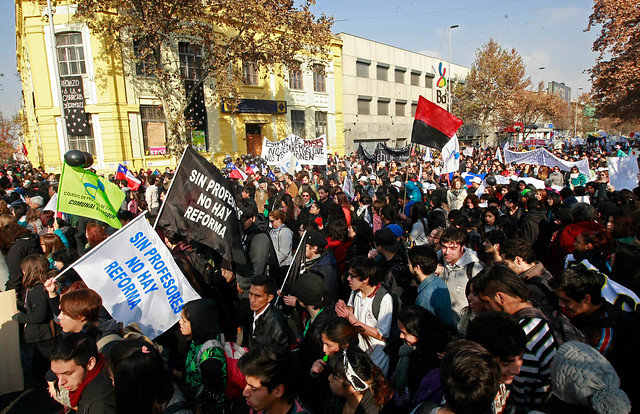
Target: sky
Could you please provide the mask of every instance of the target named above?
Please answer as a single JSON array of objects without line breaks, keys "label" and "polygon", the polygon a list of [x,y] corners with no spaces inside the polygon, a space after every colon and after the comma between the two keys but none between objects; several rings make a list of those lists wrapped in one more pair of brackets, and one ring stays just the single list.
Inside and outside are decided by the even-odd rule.
[{"label": "sky", "polygon": [[[333,33],[344,32],[390,45],[447,60],[448,48],[447,28],[455,24],[460,26],[451,30],[451,62],[471,67],[476,51],[492,38],[505,48],[515,48],[523,58],[532,83],[555,81],[563,82],[572,89],[572,98],[576,97],[577,88],[582,87],[582,94],[590,89],[589,76],[585,71],[594,65],[596,55],[590,50],[599,30],[585,31],[593,2],[585,0],[452,0],[437,2],[431,0],[413,1],[365,0],[318,0],[312,10],[317,14],[324,13],[335,17]],[[0,75],[0,110],[6,117],[15,114],[21,106],[21,88],[16,69],[15,38],[15,8],[4,0],[4,13],[0,13]]]}]

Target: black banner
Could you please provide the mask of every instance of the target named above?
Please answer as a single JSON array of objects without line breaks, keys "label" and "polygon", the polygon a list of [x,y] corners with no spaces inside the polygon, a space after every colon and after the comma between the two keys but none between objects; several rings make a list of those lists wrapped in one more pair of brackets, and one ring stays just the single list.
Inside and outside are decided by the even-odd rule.
[{"label": "black banner", "polygon": [[225,259],[231,262],[238,259],[238,255],[233,252],[243,252],[240,244],[241,232],[234,192],[228,180],[222,175],[218,169],[189,146],[185,151],[179,167],[175,173],[170,190],[167,194],[156,223],[157,226],[166,227],[180,234],[209,246],[216,251]]},{"label": "black banner", "polygon": [[369,164],[371,163],[375,163],[376,159],[375,155],[370,154],[362,145],[361,143],[360,143],[357,149],[357,154],[359,158]]},{"label": "black banner", "polygon": [[90,126],[87,120],[84,104],[85,105],[83,89],[83,81],[81,76],[68,76],[60,79],[64,113],[68,135],[77,135],[82,136],[87,135],[91,135]]},{"label": "black banner", "polygon": [[377,146],[374,154],[377,161],[379,162],[383,161],[388,162],[392,161],[401,162],[405,162],[409,160],[410,156],[411,146],[406,146],[402,148],[398,149],[391,148],[386,145],[380,142]]}]

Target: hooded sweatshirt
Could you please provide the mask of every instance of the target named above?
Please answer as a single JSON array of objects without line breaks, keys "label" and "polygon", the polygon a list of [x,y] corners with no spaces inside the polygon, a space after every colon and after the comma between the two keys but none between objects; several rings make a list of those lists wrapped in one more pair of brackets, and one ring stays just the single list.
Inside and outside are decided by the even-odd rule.
[{"label": "hooded sweatshirt", "polygon": [[469,278],[467,272],[467,265],[473,266],[471,276],[474,276],[480,272],[483,267],[476,253],[465,246],[463,254],[457,262],[453,264],[444,263],[444,270],[441,276],[447,285],[450,294],[454,327],[459,322],[462,309],[467,306],[467,300],[465,291]]}]

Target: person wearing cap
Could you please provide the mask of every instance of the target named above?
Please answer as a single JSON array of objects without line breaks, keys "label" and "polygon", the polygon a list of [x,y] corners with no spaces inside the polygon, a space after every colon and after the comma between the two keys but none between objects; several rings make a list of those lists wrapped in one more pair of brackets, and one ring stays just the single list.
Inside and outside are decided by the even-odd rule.
[{"label": "person wearing cap", "polygon": [[371,174],[368,178],[368,183],[366,184],[364,188],[367,193],[372,199],[374,195],[377,188],[377,177],[375,174]]},{"label": "person wearing cap", "polygon": [[299,276],[293,287],[293,293],[298,299],[298,304],[304,308],[308,314],[303,321],[303,334],[299,349],[300,367],[300,390],[298,395],[302,403],[313,412],[321,412],[329,390],[326,385],[325,376],[312,377],[309,373],[312,366],[315,361],[324,357],[322,337],[322,332],[326,324],[337,317],[332,306],[325,306],[323,302],[324,296],[324,285],[323,276],[313,271],[307,271]]},{"label": "person wearing cap", "polygon": [[381,269],[384,281],[394,290],[397,286],[400,298],[402,303],[409,304],[414,303],[417,293],[416,289],[412,284],[412,278],[407,261],[405,253],[406,250],[398,238],[402,236],[402,231],[400,227],[395,224],[398,237],[389,227],[395,225],[391,225],[386,228],[377,231],[374,236],[375,247],[378,252],[377,259]]}]

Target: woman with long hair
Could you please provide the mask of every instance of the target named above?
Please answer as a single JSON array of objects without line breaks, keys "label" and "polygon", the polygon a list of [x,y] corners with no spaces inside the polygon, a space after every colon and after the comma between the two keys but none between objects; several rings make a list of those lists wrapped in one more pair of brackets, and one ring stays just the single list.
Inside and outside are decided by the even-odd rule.
[{"label": "woman with long hair", "polygon": [[54,346],[55,337],[60,333],[53,321],[53,316],[49,307],[47,291],[44,286],[49,268],[49,261],[41,254],[33,254],[24,258],[21,262],[21,268],[23,275],[22,285],[25,290],[25,296],[24,311],[18,311],[13,315],[13,319],[24,326],[24,339],[26,343],[33,344],[35,348],[33,363],[33,369],[34,379],[39,382],[44,380],[49,364],[49,358]]},{"label": "woman with long hair", "polygon": [[483,211],[481,218],[483,226],[483,235],[491,231],[500,229],[501,220],[500,219],[500,212],[496,207],[492,206],[493,207],[489,207]]},{"label": "woman with long hair", "polygon": [[57,234],[52,233],[48,233],[40,236],[40,244],[45,256],[48,260],[50,264],[50,268],[55,269],[54,263],[51,257],[52,253],[64,249],[65,247],[61,239]]},{"label": "woman with long hair", "polygon": [[450,210],[459,210],[463,205],[463,203],[467,195],[467,191],[466,186],[463,179],[459,177],[455,177],[451,182],[451,188],[447,192],[447,202],[449,206]]},{"label": "woman with long hair", "polygon": [[596,231],[590,231],[584,232],[578,235],[574,243],[574,252],[567,256],[567,262],[565,267],[569,267],[574,263],[581,262],[585,260],[598,269],[598,271],[607,275],[611,275],[611,266],[609,260],[611,252],[612,242],[612,238],[608,231],[603,229]]},{"label": "woman with long hair", "polygon": [[9,278],[6,284],[6,290],[14,289],[19,299],[21,299],[23,294],[22,282],[23,276],[21,265],[22,260],[26,257],[33,254],[42,254],[38,235],[31,233],[28,229],[13,221],[2,227],[2,231],[0,231],[0,250],[4,253],[9,272]]},{"label": "woman with long hair", "polygon": [[561,208],[563,203],[562,198],[560,194],[556,192],[547,192],[547,196],[545,202],[543,206],[547,209],[547,219],[550,225],[554,226],[555,215],[557,211]]},{"label": "woman with long hair", "polygon": [[391,399],[393,392],[391,387],[380,369],[375,366],[367,354],[357,347],[350,347],[334,355],[329,361],[332,373],[329,377],[329,385],[333,394],[337,397],[332,412],[338,414],[356,413],[371,414],[379,413],[387,402]]},{"label": "woman with long hair", "polygon": [[118,413],[125,414],[136,414],[140,413],[159,414],[167,413],[186,414],[193,412],[188,406],[185,398],[178,387],[172,382],[171,377],[165,368],[161,355],[152,344],[140,339],[129,339],[119,342],[113,346],[107,358],[108,365],[114,387]]},{"label": "woman with long hair", "polygon": [[480,200],[478,196],[474,194],[468,194],[464,200],[461,210],[466,213],[467,216],[471,219],[480,219],[482,214],[482,210],[479,206]]},{"label": "woman with long hair", "polygon": [[412,225],[410,235],[414,245],[419,246],[424,245],[428,243],[427,238],[429,234],[428,215],[429,214],[425,205],[423,202],[417,202],[412,205],[411,224]]},{"label": "woman with long hair", "polygon": [[400,331],[400,336],[404,343],[399,352],[400,358],[392,379],[394,391],[394,399],[396,406],[401,407],[408,411],[427,399],[434,402],[438,402],[440,396],[430,396],[428,390],[421,388],[422,379],[431,371],[439,367],[440,361],[438,354],[443,352],[447,344],[455,338],[456,330],[451,326],[447,325],[427,310],[417,305],[411,305],[402,309],[398,314],[398,327]]},{"label": "woman with long hair", "polygon": [[95,247],[103,241],[106,240],[107,236],[105,229],[100,224],[96,223],[87,223],[86,228],[86,233],[87,243],[85,246],[85,253],[89,251]]},{"label": "woman with long hair", "polygon": [[352,213],[352,206],[349,201],[346,194],[341,191],[335,194],[334,199],[335,203],[339,205],[342,209],[348,226],[350,226]]},{"label": "woman with long hair", "polygon": [[[336,318],[326,324],[322,332],[321,336],[323,344],[323,351],[328,358],[343,350],[350,347],[358,347],[359,339],[362,338],[366,340],[367,336],[364,334],[364,330],[360,327],[353,326],[346,318]],[[325,370],[327,363],[326,358],[317,360],[311,367],[311,375],[319,375]]]}]

